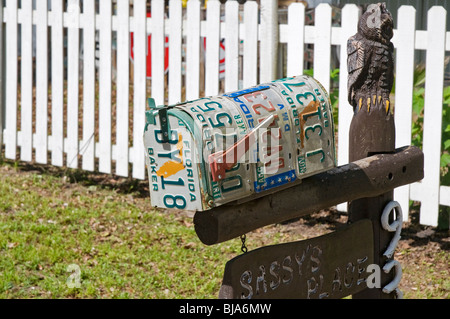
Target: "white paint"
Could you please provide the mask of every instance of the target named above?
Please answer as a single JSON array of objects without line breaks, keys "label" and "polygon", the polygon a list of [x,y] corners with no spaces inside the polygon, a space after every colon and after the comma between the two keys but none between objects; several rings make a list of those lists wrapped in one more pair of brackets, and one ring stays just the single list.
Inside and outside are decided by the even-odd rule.
[{"label": "white paint", "polygon": [[288,25],[289,31],[288,30],[287,60],[287,76],[289,77],[298,75],[303,74],[304,54],[304,38],[305,16],[305,6],[301,3],[294,3],[288,7]]},{"label": "white paint", "polygon": [[36,61],[40,62],[36,64],[36,132],[34,142],[36,150],[35,152],[36,162],[42,164],[47,164],[47,155],[48,145],[47,141],[48,131],[48,44],[48,22],[47,16],[48,12],[47,1],[37,1],[36,6]]},{"label": "white paint", "polygon": [[100,2],[100,19],[96,21],[100,26],[100,33],[99,37],[100,53],[99,84],[99,171],[103,173],[111,173],[111,161],[112,157],[111,136],[111,101],[112,79],[111,56],[112,37],[111,24],[112,5],[111,0],[105,0]]},{"label": "white paint", "polygon": [[[407,145],[411,145],[411,133],[412,111],[413,94],[414,66],[415,24],[416,10],[411,6],[402,6],[398,11],[398,28],[396,34],[397,45],[396,60],[396,72],[395,85],[396,89],[395,96],[395,105],[396,147],[401,147]],[[405,185],[394,190],[394,199],[399,202],[402,207],[409,207],[409,185]],[[403,218],[407,221],[409,217],[408,210],[406,210]]]},{"label": "white paint", "polygon": [[67,166],[71,168],[78,168],[78,114],[79,82],[79,23],[80,5],[79,0],[70,0],[68,3],[68,46],[68,58],[67,62],[68,66],[67,77],[67,83],[68,87],[67,92],[67,145]]},{"label": "white paint", "polygon": [[244,88],[253,86],[258,84],[258,79],[257,81],[258,76],[258,6],[256,2],[252,1],[247,1],[244,6],[244,30],[243,75],[243,86]]},{"label": "white paint", "polygon": [[57,166],[63,166],[64,139],[63,132],[63,113],[64,109],[63,90],[64,61],[63,54],[63,13],[62,2],[59,0],[52,0],[51,6],[52,10],[51,45],[51,52],[52,56],[51,63],[51,68],[52,72],[51,77],[51,90],[52,100],[51,126],[52,134],[50,140],[49,138],[51,153],[51,164]]},{"label": "white paint", "polygon": [[96,77],[95,70],[95,24],[96,20],[95,9],[95,0],[84,0],[83,5],[83,14],[85,18],[85,22],[83,28],[83,117],[82,140],[80,144],[80,152],[82,155],[82,166],[83,170],[93,171],[95,162],[95,88]]},{"label": "white paint", "polygon": [[424,178],[422,182],[422,198],[420,218],[420,223],[426,225],[437,226],[439,206],[440,163],[440,152],[442,128],[442,118],[444,67],[446,32],[446,10],[442,7],[434,6],[428,12],[428,30],[427,34],[428,40],[427,47],[432,49],[427,50],[426,65],[425,101],[424,112],[423,135],[424,169]]},{"label": "white paint", "polygon": [[129,127],[129,53],[130,44],[129,21],[129,5],[128,1],[119,1],[117,5],[117,72],[116,85],[117,89],[116,102],[116,143],[115,147],[116,171],[116,175],[127,177],[128,173],[129,157],[128,159],[129,135],[128,129]]},{"label": "white paint", "polygon": [[171,0],[169,3],[169,23],[165,25],[169,27],[169,71],[170,73],[168,87],[169,85],[169,96],[168,100],[169,104],[174,104],[181,101],[181,83],[182,78],[181,71],[182,49],[182,35],[183,31],[182,26],[182,5],[181,0]]},{"label": "white paint", "polygon": [[205,54],[205,96],[211,96],[219,94],[219,55],[220,33],[220,2],[217,0],[208,0],[207,21],[207,30]]},{"label": "white paint", "polygon": [[[348,79],[347,60],[347,44],[348,38],[354,35],[357,31],[357,25],[359,18],[359,8],[353,4],[346,4],[342,11],[342,27],[340,30],[340,57],[345,57],[340,59],[339,90],[339,95],[338,118],[339,125],[337,145],[337,159],[338,165],[343,165],[348,164],[349,160],[348,147],[349,149],[349,142],[348,133],[350,128],[350,124],[353,116],[353,107],[348,103],[347,83]],[[343,203],[336,206],[339,211],[347,211],[347,203]]]},{"label": "white paint", "polygon": [[237,1],[227,1],[225,4],[225,56],[225,92],[234,91],[238,89],[239,63],[239,5]]}]

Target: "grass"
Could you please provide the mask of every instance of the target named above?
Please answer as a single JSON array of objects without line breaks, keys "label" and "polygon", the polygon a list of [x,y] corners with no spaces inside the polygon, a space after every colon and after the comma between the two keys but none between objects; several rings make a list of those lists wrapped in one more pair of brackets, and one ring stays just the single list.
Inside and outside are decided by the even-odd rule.
[{"label": "grass", "polygon": [[[239,238],[213,246],[206,246],[199,241],[192,223],[192,216],[184,212],[170,212],[155,210],[151,207],[146,181],[139,182],[129,179],[97,174],[38,166],[23,165],[16,162],[4,162],[0,167],[0,298],[217,298],[226,261],[240,254],[241,242]],[[408,259],[416,248],[412,243],[399,247],[399,257],[404,265],[405,287],[405,298],[448,298],[449,285],[448,266],[448,252],[439,249],[433,252],[432,258],[437,258],[435,265],[421,264]],[[274,225],[258,230],[246,237],[249,250],[265,245],[302,239],[306,236],[288,225]],[[68,283],[79,283],[79,287],[70,288]],[[75,265],[79,272],[70,271],[70,265]]]},{"label": "grass", "polygon": [[[17,173],[17,168],[7,165],[1,167],[0,188],[0,270],[0,298],[179,298],[194,295],[199,298],[214,298],[217,294],[225,255],[232,257],[240,246],[234,242],[208,247],[200,243],[187,218],[179,214],[169,214],[152,210],[149,200],[136,193],[122,194],[108,186],[89,186],[71,182],[66,178],[38,172]],[[67,271],[70,264],[78,265],[81,272],[81,288],[69,288],[67,284],[75,274]]]}]

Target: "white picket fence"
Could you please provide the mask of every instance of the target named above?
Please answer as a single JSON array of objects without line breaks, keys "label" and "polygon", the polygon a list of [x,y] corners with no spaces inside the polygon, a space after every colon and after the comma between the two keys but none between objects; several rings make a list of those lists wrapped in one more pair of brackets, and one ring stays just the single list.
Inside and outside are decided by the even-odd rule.
[{"label": "white picket fence", "polygon": [[[2,51],[6,67],[3,73],[6,115],[3,138],[6,158],[54,165],[126,176],[131,176],[142,180],[146,177],[142,137],[145,123],[144,114],[148,95],[146,73],[146,37],[151,34],[152,75],[151,94],[158,104],[179,102],[183,99],[191,100],[203,95],[214,95],[273,80],[277,77],[278,43],[287,43],[287,77],[303,73],[305,44],[314,44],[314,75],[326,89],[330,89],[330,63],[332,45],[340,49],[339,108],[338,165],[348,163],[348,131],[353,111],[347,100],[347,82],[346,49],[347,39],[355,33],[360,11],[355,5],[346,5],[342,11],[342,26],[336,27],[331,24],[332,8],[323,3],[315,9],[315,26],[305,25],[305,7],[298,2],[288,6],[288,24],[278,24],[278,2],[271,0],[248,1],[242,7],[235,0],[222,4],[217,0],[209,0],[204,20],[200,0],[189,0],[185,11],[180,0],[170,0],[167,13],[162,0],[151,0],[151,17],[146,17],[146,0],[116,1],[116,11],[111,0],[100,0],[98,11],[93,0],[72,0],[51,0],[51,10],[46,0],[37,0],[34,10],[30,1],[7,0],[5,6],[0,6],[0,16],[4,21],[6,49]],[[397,132],[397,146],[411,145],[411,135],[414,50],[426,50],[426,93],[423,144],[425,156],[425,177],[423,181],[396,189],[395,196],[407,214],[408,200],[421,201],[420,224],[437,226],[439,204],[450,206],[450,187],[440,185],[439,176],[445,51],[450,51],[450,32],[446,32],[446,11],[441,7],[434,7],[428,11],[428,30],[415,30],[416,10],[410,6],[402,6],[398,13],[398,27],[394,32],[393,42],[396,48],[396,77],[395,116]],[[226,67],[224,87],[219,86],[219,41],[225,37],[225,55]],[[169,71],[166,85],[164,65],[165,36],[169,36]],[[115,82],[111,80],[113,73],[112,53],[113,31],[116,36]],[[130,69],[130,31],[134,39],[133,73]],[[21,48],[20,63],[18,59],[19,24]],[[98,71],[96,67],[96,42],[99,51]],[[33,59],[33,37],[35,37],[35,63]],[[345,211],[345,204],[337,206]],[[84,49],[80,56],[80,43]]]}]

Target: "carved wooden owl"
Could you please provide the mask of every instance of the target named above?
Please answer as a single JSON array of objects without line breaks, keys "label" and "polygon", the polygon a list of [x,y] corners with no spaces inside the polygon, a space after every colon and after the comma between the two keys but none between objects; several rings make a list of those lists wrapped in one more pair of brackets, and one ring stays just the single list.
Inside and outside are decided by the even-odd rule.
[{"label": "carved wooden owl", "polygon": [[358,25],[358,32],[353,36],[349,38],[347,46],[348,56],[348,98],[349,102],[353,107],[355,114],[363,109],[369,113],[375,109],[384,109],[388,115],[390,109],[389,96],[393,83],[393,73],[394,69],[393,52],[393,45],[390,41],[393,35],[393,21],[391,13],[386,8],[385,3],[371,4],[360,19]]}]

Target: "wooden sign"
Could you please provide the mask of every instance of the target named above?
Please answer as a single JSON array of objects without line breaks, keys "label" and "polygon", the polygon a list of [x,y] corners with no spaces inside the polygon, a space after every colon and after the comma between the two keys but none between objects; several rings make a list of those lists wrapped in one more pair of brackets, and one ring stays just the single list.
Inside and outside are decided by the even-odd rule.
[{"label": "wooden sign", "polygon": [[257,299],[276,298],[289,299],[293,298],[308,299],[341,298],[358,292],[367,288],[365,279],[372,273],[366,271],[367,267],[373,263],[373,235],[372,222],[368,220],[361,220],[341,230],[315,238],[295,242],[263,247],[239,256],[227,262],[225,269],[223,282],[219,294],[219,298],[228,299]]}]

